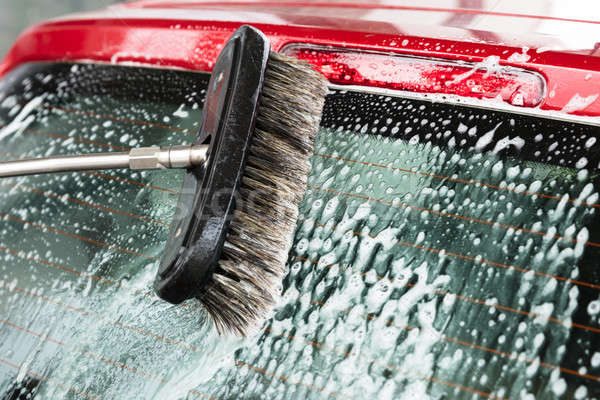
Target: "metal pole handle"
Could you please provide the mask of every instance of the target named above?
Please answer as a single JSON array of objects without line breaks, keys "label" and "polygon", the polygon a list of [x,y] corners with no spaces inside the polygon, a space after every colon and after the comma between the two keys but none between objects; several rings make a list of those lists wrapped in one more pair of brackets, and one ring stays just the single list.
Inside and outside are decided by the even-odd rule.
[{"label": "metal pole handle", "polygon": [[135,148],[127,152],[98,153],[83,155],[57,156],[45,158],[19,160],[0,163],[0,177],[9,177],[61,172],[87,170],[128,168],[135,169],[157,169],[186,168],[204,163],[207,157],[208,145],[198,145],[194,146],[174,146],[162,147],[156,146],[139,148]]}]

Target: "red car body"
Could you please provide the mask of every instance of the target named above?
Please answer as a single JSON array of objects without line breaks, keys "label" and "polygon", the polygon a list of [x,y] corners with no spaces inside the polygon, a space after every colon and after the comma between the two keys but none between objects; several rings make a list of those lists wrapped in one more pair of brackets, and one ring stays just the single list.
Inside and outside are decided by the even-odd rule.
[{"label": "red car body", "polygon": [[291,43],[306,43],[472,62],[479,62],[490,56],[498,56],[500,65],[515,66],[537,72],[545,78],[547,90],[538,109],[560,111],[576,96],[588,99],[587,105],[568,112],[588,117],[600,117],[600,42],[600,20],[588,18],[594,13],[575,9],[567,16],[552,3],[545,6],[540,2],[522,5],[526,9],[516,10],[509,1],[487,7],[483,2],[445,1],[428,7],[419,2],[392,3],[326,2],[231,1],[227,2],[165,1],[148,0],[113,6],[102,11],[77,14],[40,24],[25,31],[0,65],[0,76],[23,63],[33,61],[82,61],[125,63],[210,71],[221,47],[232,32],[243,23],[254,25],[266,33],[276,51]]}]

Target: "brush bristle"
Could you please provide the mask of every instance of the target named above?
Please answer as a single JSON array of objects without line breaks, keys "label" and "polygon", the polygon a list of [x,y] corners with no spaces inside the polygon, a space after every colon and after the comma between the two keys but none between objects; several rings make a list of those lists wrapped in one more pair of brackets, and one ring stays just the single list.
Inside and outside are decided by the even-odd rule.
[{"label": "brush bristle", "polygon": [[220,334],[231,333],[244,336],[266,316],[278,300],[285,271],[285,267],[298,216],[298,207],[305,191],[315,139],[319,126],[327,88],[326,80],[307,63],[271,51],[268,61],[254,134],[236,205],[218,265],[200,298]]}]

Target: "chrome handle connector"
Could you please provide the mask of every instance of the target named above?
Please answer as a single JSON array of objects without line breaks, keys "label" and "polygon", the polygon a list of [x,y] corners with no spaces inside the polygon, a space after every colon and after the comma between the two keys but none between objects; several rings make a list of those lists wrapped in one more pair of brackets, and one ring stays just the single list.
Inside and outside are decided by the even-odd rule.
[{"label": "chrome handle connector", "polygon": [[202,164],[207,160],[208,145],[191,145],[189,146],[172,146],[162,147],[156,146],[137,148],[132,149],[128,152],[118,152],[46,157],[48,158],[25,159],[0,163],[0,177],[8,177],[84,170],[117,169],[129,168],[138,170],[151,169],[187,168]]}]

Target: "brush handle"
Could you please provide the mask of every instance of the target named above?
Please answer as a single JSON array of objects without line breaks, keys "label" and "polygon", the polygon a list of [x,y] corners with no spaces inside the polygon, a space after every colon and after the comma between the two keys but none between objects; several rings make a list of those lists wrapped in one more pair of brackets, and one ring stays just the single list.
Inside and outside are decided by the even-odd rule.
[{"label": "brush handle", "polygon": [[129,168],[138,170],[143,169],[156,169],[187,168],[203,164],[206,160],[208,145],[195,145],[193,146],[175,146],[161,147],[157,146],[137,148],[132,149],[128,152],[99,153],[82,155],[59,156],[44,158],[18,160],[0,163],[0,177],[10,177],[39,174],[73,171],[88,170]]}]

